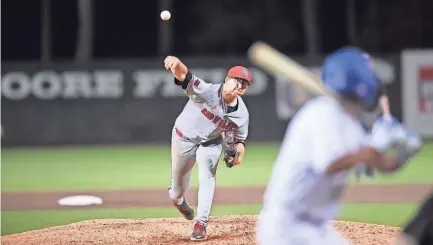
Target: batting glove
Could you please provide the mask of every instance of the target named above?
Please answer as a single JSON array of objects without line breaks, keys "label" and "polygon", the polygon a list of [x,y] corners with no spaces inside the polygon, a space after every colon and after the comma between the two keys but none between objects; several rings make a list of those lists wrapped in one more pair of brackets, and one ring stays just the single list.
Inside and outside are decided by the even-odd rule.
[{"label": "batting glove", "polygon": [[390,172],[394,171],[400,168],[407,163],[410,158],[411,158],[419,152],[422,146],[421,138],[407,127],[401,124],[394,118],[389,119],[385,119],[382,117],[377,120],[374,124],[370,136],[370,140],[369,145],[377,149],[381,153],[390,155],[394,155],[397,159],[395,168],[389,171]]}]

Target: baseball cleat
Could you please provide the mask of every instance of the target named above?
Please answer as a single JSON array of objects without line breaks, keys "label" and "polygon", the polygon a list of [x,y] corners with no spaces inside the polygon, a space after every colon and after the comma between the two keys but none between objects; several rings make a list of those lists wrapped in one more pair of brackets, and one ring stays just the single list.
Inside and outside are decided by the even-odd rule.
[{"label": "baseball cleat", "polygon": [[194,224],[194,230],[192,234],[190,236],[190,240],[197,241],[201,240],[205,240],[206,238],[206,227],[205,223],[200,221],[196,221]]},{"label": "baseball cleat", "polygon": [[184,199],[181,205],[177,205],[177,204],[173,202],[173,204],[179,211],[183,216],[185,218],[188,220],[192,220],[194,217],[194,211],[192,207],[188,204],[185,198]]}]

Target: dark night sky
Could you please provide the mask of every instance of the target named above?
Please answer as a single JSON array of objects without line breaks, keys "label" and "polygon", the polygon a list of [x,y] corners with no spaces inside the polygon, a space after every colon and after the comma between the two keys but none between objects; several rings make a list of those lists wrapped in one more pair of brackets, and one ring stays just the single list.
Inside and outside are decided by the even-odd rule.
[{"label": "dark night sky", "polygon": [[[263,31],[267,26],[287,22],[292,28],[292,32],[288,37],[294,40],[281,43],[280,49],[287,52],[303,54],[305,47],[302,21],[301,0],[273,0],[278,11],[278,15],[266,15],[263,1],[243,0],[234,1],[220,0],[222,12],[218,14],[200,11],[212,0],[173,0],[172,16],[171,20],[174,26],[174,52],[179,55],[201,55],[242,54],[251,43],[257,39],[273,38],[277,43],[279,36],[269,38],[270,34]],[[94,0],[94,55],[97,59],[121,57],[153,57],[157,55],[157,31],[160,11],[157,0]],[[387,52],[398,51],[405,47],[433,47],[433,19],[430,10],[433,10],[432,0],[413,0],[414,4],[409,6],[381,2],[377,7],[381,11],[376,19],[369,17],[370,1],[356,1],[359,30],[364,30],[360,39],[367,50]],[[2,0],[2,60],[33,60],[40,58],[41,0]],[[77,34],[77,0],[52,0],[52,54],[55,59],[70,59],[74,56]],[[345,0],[322,0],[319,6],[318,18],[320,33],[320,44],[323,52],[328,52],[344,45],[348,44],[346,29]],[[235,29],[238,21],[231,22],[225,37],[225,30],[214,31],[208,30],[206,25],[243,14],[250,19],[252,24],[255,19],[260,21],[252,26]],[[199,46],[194,42],[202,34],[216,41],[212,44]],[[400,17],[405,12],[405,19]],[[212,38],[213,31],[216,36]],[[397,30],[400,25],[402,30]]]}]

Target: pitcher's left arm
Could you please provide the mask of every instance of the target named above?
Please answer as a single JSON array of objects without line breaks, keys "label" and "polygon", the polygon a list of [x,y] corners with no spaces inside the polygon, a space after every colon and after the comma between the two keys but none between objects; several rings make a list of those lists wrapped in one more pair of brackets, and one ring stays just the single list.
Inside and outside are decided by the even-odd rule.
[{"label": "pitcher's left arm", "polygon": [[236,133],[235,140],[236,138],[236,149],[238,153],[238,160],[236,165],[237,165],[241,164],[244,158],[246,149],[245,141],[246,141],[248,134],[249,120],[247,120],[245,124],[244,124],[240,127],[237,128]]},{"label": "pitcher's left arm", "polygon": [[232,130],[227,131],[223,135],[223,140],[224,160],[227,166],[228,167],[232,167],[236,165],[240,165],[244,159],[245,153],[245,141],[248,135],[248,130],[249,122],[247,121],[242,125]]}]

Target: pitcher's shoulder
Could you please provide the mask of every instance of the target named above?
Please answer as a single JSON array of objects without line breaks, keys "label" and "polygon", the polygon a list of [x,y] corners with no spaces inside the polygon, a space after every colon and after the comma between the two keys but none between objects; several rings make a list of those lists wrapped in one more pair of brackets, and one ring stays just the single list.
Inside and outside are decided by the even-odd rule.
[{"label": "pitcher's shoulder", "polygon": [[226,117],[237,125],[240,126],[248,123],[249,121],[249,113],[247,108],[245,104],[241,98],[239,96],[238,99],[238,106],[236,110],[227,114],[226,113]]},{"label": "pitcher's shoulder", "polygon": [[248,115],[249,115],[249,112],[247,106],[241,97],[238,97],[239,101],[239,109]]}]

